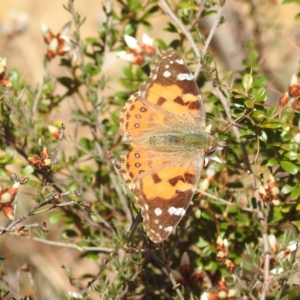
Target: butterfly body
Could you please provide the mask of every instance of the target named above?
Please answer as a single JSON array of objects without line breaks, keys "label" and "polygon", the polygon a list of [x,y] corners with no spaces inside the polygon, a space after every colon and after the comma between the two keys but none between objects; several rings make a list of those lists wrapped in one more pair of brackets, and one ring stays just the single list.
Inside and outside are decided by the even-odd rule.
[{"label": "butterfly body", "polygon": [[142,209],[144,230],[153,242],[160,242],[168,237],[181,219],[185,213],[196,188],[204,163],[205,158],[214,152],[217,148],[221,148],[224,144],[207,132],[205,125],[205,114],[198,88],[193,76],[180,56],[174,50],[166,50],[158,60],[150,76],[140,88],[139,92],[132,95],[121,112],[120,123],[120,134],[124,137],[124,141],[132,146],[133,150],[127,155],[120,156],[120,171],[124,178],[126,183],[136,197]]},{"label": "butterfly body", "polygon": [[211,145],[212,136],[204,132],[195,133],[191,133],[187,132],[186,134],[180,134],[172,133],[163,135],[159,134],[155,136],[151,136],[149,139],[149,145],[153,147],[156,151],[169,152],[174,152],[195,151],[201,149],[205,149],[209,143]]}]

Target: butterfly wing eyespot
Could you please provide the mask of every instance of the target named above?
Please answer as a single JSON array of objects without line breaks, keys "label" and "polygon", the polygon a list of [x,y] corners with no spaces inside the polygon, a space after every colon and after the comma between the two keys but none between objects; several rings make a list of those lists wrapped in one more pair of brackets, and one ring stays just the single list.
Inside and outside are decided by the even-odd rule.
[{"label": "butterfly wing eyespot", "polygon": [[120,163],[120,171],[126,183],[136,197],[142,210],[143,224],[144,229],[150,239],[156,243],[163,241],[171,234],[184,215],[192,198],[205,161],[205,157],[213,153],[221,143],[213,144],[209,143],[211,135],[205,130],[205,113],[198,87],[191,73],[182,58],[174,50],[166,50],[156,62],[150,76],[141,86],[139,91],[131,96],[121,111],[120,122],[120,133],[133,148],[129,154],[121,157]]}]

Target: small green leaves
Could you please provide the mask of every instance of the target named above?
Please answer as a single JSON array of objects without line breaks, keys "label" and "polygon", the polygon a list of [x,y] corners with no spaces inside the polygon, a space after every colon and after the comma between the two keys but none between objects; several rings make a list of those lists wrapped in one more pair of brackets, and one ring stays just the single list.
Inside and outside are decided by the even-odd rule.
[{"label": "small green leaves", "polygon": [[288,194],[292,192],[295,188],[295,185],[291,185],[287,184],[285,185],[284,185],[281,191],[283,194]]},{"label": "small green leaves", "polygon": [[259,88],[254,88],[252,92],[252,95],[255,101],[259,103],[264,103],[267,99],[267,93],[265,88],[261,87]]},{"label": "small green leaves", "polygon": [[273,157],[269,158],[266,165],[269,167],[273,167],[278,165],[278,161]]},{"label": "small green leaves", "polygon": [[252,87],[253,81],[253,76],[251,74],[247,74],[243,76],[242,83],[244,89],[247,93]]},{"label": "small green leaves", "polygon": [[63,214],[60,212],[55,212],[57,213],[52,213],[49,217],[49,223],[54,224],[56,224],[60,222],[63,218]]},{"label": "small green leaves", "polygon": [[285,171],[291,174],[296,175],[299,171],[299,166],[296,165],[288,161],[280,161],[280,165],[283,169]]},{"label": "small green leaves", "polygon": [[294,200],[298,200],[300,197],[300,184],[298,183],[296,184],[288,184],[284,185],[281,191],[284,194],[290,194],[291,199]]},{"label": "small green leaves", "polygon": [[299,154],[295,152],[289,152],[285,153],[283,157],[286,159],[291,160],[291,161],[295,160],[299,158]]},{"label": "small green leaves", "polygon": [[291,199],[294,200],[299,200],[300,198],[300,186],[299,183],[291,193]]},{"label": "small green leaves", "polygon": [[5,150],[5,154],[0,154],[0,165],[3,164],[11,164],[13,162],[14,154],[15,153],[14,149],[10,147],[6,147]]}]

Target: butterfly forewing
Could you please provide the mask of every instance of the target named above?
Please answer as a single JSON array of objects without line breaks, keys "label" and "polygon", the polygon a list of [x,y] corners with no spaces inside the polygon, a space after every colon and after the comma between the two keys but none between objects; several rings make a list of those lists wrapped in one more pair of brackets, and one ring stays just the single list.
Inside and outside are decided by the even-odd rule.
[{"label": "butterfly forewing", "polygon": [[156,62],[155,66],[152,71],[150,76],[140,88],[140,94],[142,101],[148,102],[154,105],[172,113],[181,115],[182,114],[189,114],[195,117],[201,121],[201,123],[205,124],[205,113],[198,87],[192,74],[181,57],[174,50],[166,50]]}]

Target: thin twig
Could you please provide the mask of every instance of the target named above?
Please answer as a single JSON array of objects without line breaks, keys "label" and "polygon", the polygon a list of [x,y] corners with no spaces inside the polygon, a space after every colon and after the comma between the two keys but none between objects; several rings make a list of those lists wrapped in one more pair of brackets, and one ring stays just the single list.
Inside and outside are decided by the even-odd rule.
[{"label": "thin twig", "polygon": [[32,108],[32,114],[33,116],[36,112],[37,107],[38,103],[39,100],[45,83],[45,79],[48,74],[48,70],[49,62],[47,59],[46,63],[46,67],[45,68],[42,82],[39,84],[38,85],[38,89],[36,94],[34,100]]},{"label": "thin twig", "polygon": [[66,129],[64,123],[61,123],[61,127],[59,131],[58,143],[57,147],[54,152],[52,156],[52,162],[51,169],[52,169],[54,165],[58,162],[57,157],[59,150],[61,147],[61,145],[65,129]]},{"label": "thin twig", "polygon": [[199,60],[200,58],[200,52],[191,34],[185,27],[181,21],[179,19],[174,13],[169,6],[165,0],[160,0],[161,6],[162,6],[164,11],[168,14],[170,18],[174,23],[174,24],[178,26],[178,27],[184,35],[188,41],[192,48],[194,52],[197,59]]},{"label": "thin twig", "polygon": [[[60,149],[63,136],[65,129],[65,127],[63,123],[62,122],[59,132],[58,144],[57,147],[54,152],[52,156],[51,154],[51,170],[53,169],[54,165],[58,162],[57,157],[59,150]],[[48,186],[49,180],[48,182],[48,177],[45,177],[44,184],[43,182],[43,187],[41,193],[42,194],[44,194]]]},{"label": "thin twig", "polygon": [[191,31],[194,27],[194,26],[198,25],[199,20],[204,9],[206,1],[204,0],[201,0],[197,2],[200,2],[199,5],[198,11],[196,12],[194,20],[192,20],[192,22],[186,27],[188,31]]},{"label": "thin twig", "polygon": [[49,197],[40,203],[38,203],[35,207],[25,214],[17,219],[11,222],[1,231],[0,230],[0,235],[2,235],[6,233],[7,232],[11,232],[18,231],[18,228],[14,228],[15,225],[26,219],[30,216],[31,216],[35,215],[39,208],[51,203],[54,200],[62,198],[64,196],[75,193],[75,191],[67,191],[69,192],[60,193],[60,194],[55,192]]},{"label": "thin twig", "polygon": [[226,200],[221,198],[214,195],[198,189],[195,191],[206,196],[207,197],[211,198],[223,204],[230,206],[235,206],[245,211],[258,213],[257,212],[257,209],[247,207],[239,205],[240,204],[230,202]]},{"label": "thin twig", "polygon": [[[116,279],[119,273],[119,270],[115,269],[112,274],[111,273],[110,279],[107,286],[111,288],[115,282]],[[125,258],[125,251],[123,249],[119,249],[118,252],[118,260],[120,265],[121,265]],[[101,293],[99,298],[100,300],[104,299],[108,299],[107,298],[106,296],[109,291],[108,287],[107,289],[106,287],[105,291],[103,291],[102,295]]]},{"label": "thin twig", "polygon": [[[208,49],[209,45],[216,30],[223,12],[223,7],[225,6],[221,6],[217,14],[216,18],[208,36],[206,40],[200,56],[200,52],[196,43],[190,32],[191,27],[187,28],[183,25],[183,24],[170,8],[165,0],[160,0],[160,2],[165,12],[169,15],[170,19],[174,22],[175,26],[176,24],[188,41],[192,48],[196,57],[198,64],[194,73],[194,77],[197,78],[202,66],[201,63],[201,55],[204,57]],[[196,18],[197,20],[199,16],[197,14]],[[202,6],[200,6],[200,12]]]},{"label": "thin twig", "polygon": [[111,253],[115,251],[115,249],[97,246],[97,247],[80,246],[75,244],[69,243],[60,242],[47,240],[41,238],[35,237],[28,237],[28,238],[37,242],[53,246],[58,247],[66,248],[70,248],[75,249],[82,252],[82,251],[105,252]]},{"label": "thin twig", "polygon": [[[74,2],[73,0],[69,0],[68,4],[70,11],[71,15],[72,15],[75,26],[76,34],[77,32],[78,41],[79,41],[77,45],[78,47],[80,57],[82,66],[84,70],[86,66],[84,50],[84,46],[81,38],[80,31],[80,25],[78,22],[77,14],[75,9]],[[92,92],[90,86],[90,79],[88,76],[84,76],[84,80],[85,86],[86,87],[89,98],[92,99]]]},{"label": "thin twig", "polygon": [[[219,23],[220,19],[222,15],[224,6],[221,6],[217,14],[216,18],[210,31],[209,35],[206,40],[204,46],[202,50],[202,54],[203,58],[205,56],[208,49],[208,47],[211,41]],[[199,58],[199,62],[196,69],[194,73],[194,76],[196,79],[201,69],[201,63]]]},{"label": "thin twig", "polygon": [[168,263],[168,261],[165,254],[161,242],[159,245],[161,256],[162,261],[166,271],[173,285],[173,287],[175,290],[180,300],[184,300],[184,298],[179,288],[178,288],[179,286],[176,281],[173,274],[172,273]]}]

